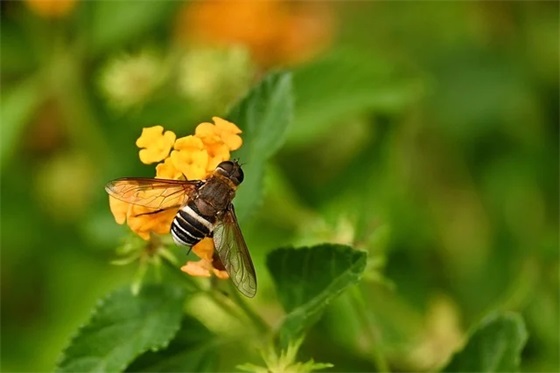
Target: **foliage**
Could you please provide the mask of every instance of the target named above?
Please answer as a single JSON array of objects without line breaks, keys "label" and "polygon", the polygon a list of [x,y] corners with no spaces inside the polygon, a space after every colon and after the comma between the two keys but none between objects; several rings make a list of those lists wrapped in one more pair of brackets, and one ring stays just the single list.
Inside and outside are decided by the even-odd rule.
[{"label": "foliage", "polygon": [[[250,45],[213,45],[192,41],[199,32],[250,31],[250,26],[226,23],[250,12],[212,19],[206,30],[192,30],[186,23],[193,2],[79,2],[68,0],[66,13],[36,13],[32,0],[2,3],[0,30],[2,76],[0,158],[2,210],[2,371],[295,371],[556,371],[560,370],[558,219],[559,174],[558,151],[558,4],[553,2],[430,2],[292,3],[286,8],[274,30],[285,30],[286,35],[265,35],[270,40],[293,44],[272,45],[259,42],[261,34],[249,35]],[[184,137],[216,115],[239,125],[244,145],[231,156],[240,160],[246,177],[233,202],[259,278],[256,298],[246,299],[224,280],[191,278],[178,269],[192,254],[174,246],[168,234],[141,239],[113,221],[103,187],[108,180],[126,176],[153,176],[153,167],[140,164],[135,143],[143,127],[160,125]],[[312,25],[337,38],[318,38]],[[295,63],[286,66],[272,59],[273,55]],[[261,66],[255,55],[271,57]]]},{"label": "foliage", "polygon": [[311,248],[289,249],[279,249],[270,253],[267,258],[267,264],[277,290],[278,296],[287,314],[282,323],[280,330],[281,346],[288,346],[289,342],[296,339],[320,317],[321,312],[332,300],[349,286],[358,281],[365,267],[367,254],[341,245],[329,245],[325,244]]},{"label": "foliage", "polygon": [[177,332],[180,324],[185,292],[180,288],[160,286],[145,286],[139,295],[135,296],[130,289],[126,288],[109,295],[107,299],[101,301],[94,312],[90,321],[80,329],[65,352],[63,357],[58,365],[60,371],[74,372],[79,371],[121,371],[138,355],[150,349],[156,351],[165,347]]},{"label": "foliage", "polygon": [[479,324],[469,339],[468,343],[462,351],[454,355],[449,364],[445,367],[443,371],[448,372],[469,371],[492,372],[513,372],[519,370],[520,358],[521,352],[527,340],[527,332],[521,317],[516,314],[506,314],[504,315],[489,315]]}]

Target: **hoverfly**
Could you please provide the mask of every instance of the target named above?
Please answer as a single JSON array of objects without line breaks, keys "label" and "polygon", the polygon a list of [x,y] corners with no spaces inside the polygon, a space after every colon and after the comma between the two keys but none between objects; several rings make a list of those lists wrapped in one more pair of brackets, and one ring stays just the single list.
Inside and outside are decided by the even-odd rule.
[{"label": "hoverfly", "polygon": [[248,249],[239,227],[232,202],[237,188],[244,178],[243,170],[237,161],[224,161],[219,164],[211,176],[205,180],[179,180],[129,177],[117,179],[108,183],[105,188],[109,195],[125,202],[143,206],[153,210],[145,214],[155,214],[172,209],[179,209],[171,225],[171,234],[175,243],[184,246],[193,246],[205,237],[212,237],[215,246],[214,267],[226,270],[237,289],[247,297],[253,297],[256,293],[256,273]]}]

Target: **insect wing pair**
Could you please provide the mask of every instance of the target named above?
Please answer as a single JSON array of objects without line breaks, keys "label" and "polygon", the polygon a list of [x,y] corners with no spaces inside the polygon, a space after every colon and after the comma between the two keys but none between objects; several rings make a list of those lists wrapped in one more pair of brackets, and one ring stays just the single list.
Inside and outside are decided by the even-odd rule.
[{"label": "insect wing pair", "polygon": [[[197,192],[206,182],[199,180],[181,180],[142,178],[121,178],[109,182],[105,188],[109,195],[117,199],[128,203],[142,206],[152,210],[145,214],[156,214],[173,209],[178,210],[196,197]],[[217,219],[212,235],[214,246],[220,260],[223,264],[233,283],[241,293],[252,298],[256,293],[256,273],[248,249],[238,224],[233,205],[229,203],[228,207]]]}]

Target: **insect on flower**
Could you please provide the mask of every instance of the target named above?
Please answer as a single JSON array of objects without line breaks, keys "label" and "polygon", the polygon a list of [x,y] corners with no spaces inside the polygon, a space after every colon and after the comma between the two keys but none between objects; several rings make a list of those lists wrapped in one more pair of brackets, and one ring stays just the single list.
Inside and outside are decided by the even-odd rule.
[{"label": "insect on flower", "polygon": [[179,209],[171,225],[171,234],[176,244],[191,247],[207,236],[212,238],[217,256],[214,261],[223,266],[238,290],[247,297],[254,297],[257,287],[255,270],[246,244],[236,218],[234,207],[232,203],[237,188],[245,178],[239,162],[227,160],[220,163],[206,180],[185,180],[142,178],[122,178],[111,181],[105,187],[110,196],[130,204],[142,206],[150,210],[140,215],[153,215],[174,209]]}]

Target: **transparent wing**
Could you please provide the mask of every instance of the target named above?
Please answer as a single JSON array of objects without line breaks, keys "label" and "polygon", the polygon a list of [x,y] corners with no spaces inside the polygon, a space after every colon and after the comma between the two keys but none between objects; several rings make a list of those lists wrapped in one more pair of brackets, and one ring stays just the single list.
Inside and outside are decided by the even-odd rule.
[{"label": "transparent wing", "polygon": [[191,181],[185,180],[157,179],[151,178],[122,178],[111,181],[107,184],[105,189],[110,196],[125,202],[154,209],[164,210],[173,207],[179,207],[185,205],[190,197],[203,183],[202,181],[196,180]]},{"label": "transparent wing", "polygon": [[256,293],[257,287],[255,270],[246,244],[236,218],[233,206],[230,204],[222,219],[215,228],[213,234],[214,245],[217,253],[232,281],[239,291],[247,297],[254,297]]}]

